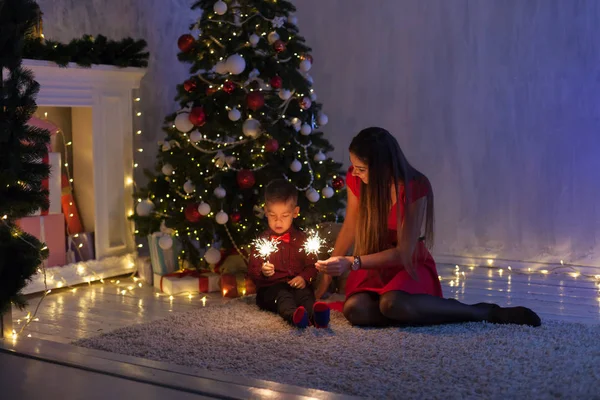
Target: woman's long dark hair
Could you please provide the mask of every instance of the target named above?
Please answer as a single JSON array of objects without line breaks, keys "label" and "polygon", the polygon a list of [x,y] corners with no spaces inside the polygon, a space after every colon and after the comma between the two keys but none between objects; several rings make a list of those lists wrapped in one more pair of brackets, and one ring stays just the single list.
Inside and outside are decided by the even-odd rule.
[{"label": "woman's long dark hair", "polygon": [[[433,192],[428,179],[420,172],[410,165],[402,151],[396,139],[384,128],[372,127],[363,130],[353,138],[349,148],[350,152],[368,166],[368,184],[361,183],[361,194],[355,244],[355,255],[373,254],[390,248],[389,237],[387,226],[389,212],[392,206],[391,187],[396,188],[397,195],[397,243],[402,243],[410,238],[402,238],[401,229],[402,225],[401,202],[403,202],[405,213],[408,214],[411,195],[410,181],[415,181],[428,186],[427,201],[425,220],[425,243],[429,249],[433,246],[434,228],[433,230],[434,216]],[[405,266],[410,275],[416,277],[412,264],[412,254],[408,258],[410,265]],[[404,199],[399,197],[400,189],[404,186]]]}]

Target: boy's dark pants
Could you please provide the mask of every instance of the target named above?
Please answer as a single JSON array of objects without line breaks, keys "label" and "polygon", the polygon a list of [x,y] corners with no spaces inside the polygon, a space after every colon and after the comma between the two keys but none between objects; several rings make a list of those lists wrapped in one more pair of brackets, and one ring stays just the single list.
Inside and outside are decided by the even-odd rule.
[{"label": "boy's dark pants", "polygon": [[256,302],[259,308],[276,313],[283,317],[288,323],[293,324],[292,319],[294,312],[299,306],[303,306],[306,310],[308,314],[309,320],[313,320],[313,305],[316,301],[312,287],[308,285],[303,289],[292,288],[287,282],[280,282],[268,287],[258,289],[256,298]]}]

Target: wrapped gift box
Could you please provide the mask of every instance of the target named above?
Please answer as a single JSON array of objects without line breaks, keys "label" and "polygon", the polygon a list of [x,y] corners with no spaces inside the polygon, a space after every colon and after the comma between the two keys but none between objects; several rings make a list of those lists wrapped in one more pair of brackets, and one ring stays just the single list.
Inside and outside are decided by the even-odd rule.
[{"label": "wrapped gift box", "polygon": [[67,236],[67,262],[72,263],[91,260],[95,258],[95,254],[94,233],[77,233]]},{"label": "wrapped gift box", "polygon": [[159,245],[159,241],[161,237],[168,234],[160,232],[156,232],[148,236],[148,240],[150,252],[151,261],[154,274],[158,274],[160,276],[172,273],[179,269],[178,266],[179,243],[176,238],[172,235],[173,245],[170,249],[164,250]]},{"label": "wrapped gift box", "polygon": [[62,211],[65,216],[67,227],[67,231],[70,235],[80,233],[84,231],[79,213],[72,192],[70,183],[66,175],[64,173],[61,177],[61,195],[60,199]]},{"label": "wrapped gift box", "polygon": [[17,225],[24,231],[34,236],[42,242],[46,243],[49,251],[49,256],[46,262],[47,267],[62,266],[66,264],[66,255],[65,248],[66,244],[65,237],[65,224],[63,214],[52,214],[48,215],[26,217],[17,221]]},{"label": "wrapped gift box", "polygon": [[224,297],[233,298],[252,294],[256,293],[256,288],[253,282],[248,278],[246,274],[242,273],[235,274],[225,274],[221,275],[221,287],[222,293]]},{"label": "wrapped gift box", "polygon": [[220,291],[220,277],[217,273],[193,271],[188,270],[186,271],[180,271],[164,275],[154,274],[153,279],[155,287],[165,294],[173,295],[190,292],[194,292],[207,293]]},{"label": "wrapped gift box", "polygon": [[33,216],[56,214],[61,213],[61,180],[60,176],[61,166],[61,154],[50,152],[42,160],[42,162],[50,165],[50,173],[48,178],[43,180],[42,183],[43,188],[49,191],[48,199],[49,201],[49,208],[45,210],[40,209],[33,214]]}]

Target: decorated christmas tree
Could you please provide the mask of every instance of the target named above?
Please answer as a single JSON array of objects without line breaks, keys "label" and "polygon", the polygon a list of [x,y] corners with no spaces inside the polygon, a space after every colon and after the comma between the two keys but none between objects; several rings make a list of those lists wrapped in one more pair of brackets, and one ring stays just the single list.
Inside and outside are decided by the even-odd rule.
[{"label": "decorated christmas tree", "polygon": [[[297,221],[300,228],[311,228],[320,222],[340,220],[338,212],[342,207],[344,183],[341,164],[326,156],[333,149],[321,129],[328,121],[312,87],[313,80],[309,74],[313,61],[311,50],[299,34],[294,15],[295,7],[288,1],[243,0],[231,1],[200,0],[191,9],[202,11],[199,20],[178,41],[180,61],[191,64],[189,77],[178,88],[177,100],[181,106],[180,110],[166,118],[164,140],[159,143],[156,173],[149,173],[149,185],[136,193],[136,231],[141,237],[156,231],[162,222],[176,233],[182,246],[182,257],[195,267],[203,262],[204,251],[219,242],[223,248],[235,249],[241,253],[266,225],[262,207],[262,189],[273,179],[286,178],[298,188],[301,214]],[[167,238],[160,247],[171,247],[171,242]],[[210,262],[215,260],[215,256],[206,258]]]},{"label": "decorated christmas tree", "polygon": [[48,192],[43,189],[42,181],[48,177],[50,167],[41,161],[48,151],[47,147],[50,141],[50,133],[46,130],[28,126],[27,122],[36,110],[35,96],[39,90],[39,84],[35,82],[32,72],[22,67],[22,49],[26,33],[30,34],[34,28],[39,14],[39,9],[33,0],[1,0],[0,5],[0,313],[10,306],[11,302],[23,307],[26,301],[18,295],[47,256],[45,245],[32,236],[19,229],[16,223],[19,219],[27,216],[42,208],[48,208]]}]

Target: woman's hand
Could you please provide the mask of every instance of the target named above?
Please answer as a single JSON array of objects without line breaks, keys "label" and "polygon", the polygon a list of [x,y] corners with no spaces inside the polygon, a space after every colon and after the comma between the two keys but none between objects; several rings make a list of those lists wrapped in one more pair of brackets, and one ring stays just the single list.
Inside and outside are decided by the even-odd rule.
[{"label": "woman's hand", "polygon": [[349,257],[335,256],[323,261],[317,261],[315,264],[317,270],[332,276],[340,276],[350,269],[352,264],[352,259]]}]

